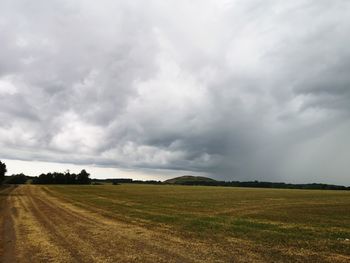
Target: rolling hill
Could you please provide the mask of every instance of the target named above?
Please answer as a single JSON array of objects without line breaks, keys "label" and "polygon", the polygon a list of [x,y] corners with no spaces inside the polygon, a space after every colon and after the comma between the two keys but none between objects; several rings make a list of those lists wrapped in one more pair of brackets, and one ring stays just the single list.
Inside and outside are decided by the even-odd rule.
[{"label": "rolling hill", "polygon": [[208,183],[208,184],[217,182],[216,180],[206,177],[196,176],[184,175],[186,176],[182,176],[166,180],[164,183],[169,184],[189,185],[201,184],[205,184]]}]

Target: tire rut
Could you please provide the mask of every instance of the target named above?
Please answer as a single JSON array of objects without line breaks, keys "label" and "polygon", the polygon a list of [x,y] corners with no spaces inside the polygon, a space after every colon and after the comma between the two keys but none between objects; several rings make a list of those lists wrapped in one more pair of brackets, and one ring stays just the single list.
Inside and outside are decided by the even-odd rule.
[{"label": "tire rut", "polygon": [[[152,228],[120,221],[118,219],[104,216],[93,207],[79,207],[60,197],[44,186],[23,185],[18,187],[10,193],[6,203],[11,214],[13,229],[6,227],[15,234],[16,240],[13,250],[9,252],[18,263],[42,262],[65,263],[95,262],[100,263],[135,262],[174,262],[184,263],[197,262],[232,262],[232,258],[241,258],[236,262],[252,262],[242,258],[240,250],[231,251],[240,241],[228,242],[226,248],[215,246],[209,241],[183,238],[175,235],[167,228]],[[257,263],[261,260],[254,258]],[[16,261],[3,261],[12,263]]]},{"label": "tire rut", "polygon": [[1,225],[0,230],[1,228],[0,249],[0,262],[7,262],[16,263],[17,261],[15,255],[15,251],[16,235],[14,227],[13,216],[16,216],[17,211],[11,208],[9,204],[10,194],[15,189],[14,185],[6,188],[0,192],[2,196],[6,196],[3,201],[2,199],[0,213],[1,211]]},{"label": "tire rut", "polygon": [[[185,257],[175,250],[170,250],[162,244],[165,241],[169,243],[170,241],[158,236],[148,230],[131,226],[111,220],[100,217],[94,213],[80,209],[76,209],[56,198],[49,195],[39,187],[27,186],[21,186],[17,191],[17,195],[14,195],[11,201],[12,206],[16,207],[20,215],[20,219],[16,223],[18,230],[18,238],[25,240],[25,235],[29,232],[30,226],[37,232],[41,232],[45,239],[45,242],[52,247],[55,253],[44,253],[45,246],[32,248],[30,249],[38,255],[45,254],[44,260],[39,262],[141,262],[194,262],[189,257]],[[41,257],[30,257],[28,251],[30,246],[26,249],[22,248],[20,262],[38,262]],[[56,257],[63,254],[66,257],[62,260]],[[24,222],[32,222],[26,226]]]}]

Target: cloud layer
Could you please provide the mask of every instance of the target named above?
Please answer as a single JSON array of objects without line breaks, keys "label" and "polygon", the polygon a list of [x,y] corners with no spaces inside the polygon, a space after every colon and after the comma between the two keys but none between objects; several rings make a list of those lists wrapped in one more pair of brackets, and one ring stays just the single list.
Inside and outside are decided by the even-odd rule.
[{"label": "cloud layer", "polygon": [[316,181],[349,184],[348,161],[350,157],[350,86],[350,52],[348,48],[350,25],[350,2],[338,0],[259,1],[255,0],[135,1],[38,0],[33,3],[26,0],[2,0],[0,6],[0,158],[62,162],[137,169],[160,169],[207,173],[216,178],[231,180],[276,180],[297,182]]}]

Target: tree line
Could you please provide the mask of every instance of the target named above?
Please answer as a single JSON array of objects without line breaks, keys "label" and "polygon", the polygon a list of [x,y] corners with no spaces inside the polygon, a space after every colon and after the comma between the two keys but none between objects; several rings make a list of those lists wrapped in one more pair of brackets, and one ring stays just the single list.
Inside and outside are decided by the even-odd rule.
[{"label": "tree line", "polygon": [[9,176],[5,176],[7,171],[6,164],[0,161],[0,184],[25,184],[30,178],[33,184],[91,184],[90,174],[83,169],[80,173],[77,174],[67,171],[63,173],[59,172],[47,173],[43,173],[38,176],[32,177],[33,176],[28,176],[22,173],[20,174],[16,174]]},{"label": "tree line", "polygon": [[306,189],[335,190],[350,190],[350,187],[335,185],[315,183],[305,184],[295,184],[279,182],[271,182],[249,181],[245,182],[235,181],[186,181],[184,182],[180,182],[175,184],[182,185],[190,185],[213,186],[236,187],[262,188],[269,188],[292,189]]},{"label": "tree line", "polygon": [[239,181],[220,181],[210,180],[204,181],[192,180],[180,181],[173,183],[168,183],[159,181],[151,180],[141,181],[143,180],[134,180],[130,178],[113,178],[109,179],[92,179],[93,184],[111,183],[115,185],[122,184],[152,184],[163,185],[170,184],[196,186],[211,186],[234,187],[261,188],[268,188],[291,189],[304,189],[335,190],[350,190],[350,187],[342,186],[338,185],[322,184],[317,183],[303,184],[295,184],[279,182],[272,182],[250,181],[243,182]]},{"label": "tree line", "polygon": [[[28,179],[31,179],[33,184],[92,184],[110,183],[117,185],[122,183],[145,184],[167,184],[163,182],[152,180],[145,181],[126,178],[102,179],[90,179],[90,174],[83,170],[77,174],[67,171],[63,173],[57,172],[42,174],[37,177],[26,176],[23,173],[10,176],[5,176],[7,171],[6,164],[0,161],[0,184],[6,183],[7,184],[22,184],[26,183]],[[350,187],[336,185],[312,183],[310,184],[294,184],[279,182],[270,182],[250,181],[246,182],[234,181],[216,181],[212,180],[210,181],[186,180],[188,181],[177,182],[174,184],[183,185],[192,185],[213,186],[236,187],[266,188],[303,189],[312,189],[335,190],[350,190]]]},{"label": "tree line", "polygon": [[110,183],[114,185],[123,184],[163,184],[163,182],[162,181],[150,180],[134,180],[130,178],[110,178],[106,179],[92,179],[92,183],[95,184],[97,184]]},{"label": "tree line", "polygon": [[4,183],[7,184],[25,184],[28,180],[28,176],[27,176],[22,173],[20,174],[14,174],[10,176],[6,176],[4,180]]},{"label": "tree line", "polygon": [[39,177],[35,177],[32,179],[32,183],[35,184],[91,184],[90,174],[88,173],[83,169],[79,174],[71,173],[68,171],[64,173],[56,172],[44,174],[44,173],[39,175]]}]

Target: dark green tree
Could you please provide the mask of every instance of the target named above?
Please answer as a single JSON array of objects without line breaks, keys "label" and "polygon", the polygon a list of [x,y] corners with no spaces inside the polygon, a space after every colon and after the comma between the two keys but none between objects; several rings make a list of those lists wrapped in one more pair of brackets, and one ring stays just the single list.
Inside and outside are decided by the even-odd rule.
[{"label": "dark green tree", "polygon": [[2,184],[5,177],[5,175],[7,171],[6,164],[0,161],[0,184]]},{"label": "dark green tree", "polygon": [[77,183],[80,184],[89,184],[91,183],[91,179],[88,177],[91,175],[84,170],[82,170],[77,176]]}]

